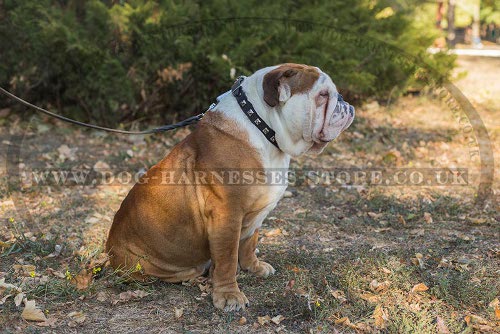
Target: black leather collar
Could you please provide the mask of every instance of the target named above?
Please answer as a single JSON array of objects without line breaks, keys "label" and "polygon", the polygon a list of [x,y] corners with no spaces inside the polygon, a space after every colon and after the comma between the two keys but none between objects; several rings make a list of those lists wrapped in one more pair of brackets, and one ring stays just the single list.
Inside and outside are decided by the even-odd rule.
[{"label": "black leather collar", "polygon": [[240,76],[235,82],[231,88],[232,94],[236,99],[240,107],[245,114],[249,119],[263,134],[274,146],[280,149],[275,137],[275,131],[260,117],[255,109],[247,97],[241,86],[242,83],[246,77]]}]

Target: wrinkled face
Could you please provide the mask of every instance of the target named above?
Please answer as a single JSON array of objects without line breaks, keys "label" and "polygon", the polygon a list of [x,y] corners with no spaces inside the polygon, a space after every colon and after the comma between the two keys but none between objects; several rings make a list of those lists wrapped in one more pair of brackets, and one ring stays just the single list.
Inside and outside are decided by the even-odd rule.
[{"label": "wrinkled face", "polygon": [[295,64],[282,64],[266,74],[263,81],[264,99],[269,106],[277,108],[289,136],[296,145],[305,147],[298,154],[307,152],[320,153],[328,143],[338,137],[340,133],[349,127],[354,118],[354,107],[345,102],[337,91],[336,87],[328,75],[315,67]]}]

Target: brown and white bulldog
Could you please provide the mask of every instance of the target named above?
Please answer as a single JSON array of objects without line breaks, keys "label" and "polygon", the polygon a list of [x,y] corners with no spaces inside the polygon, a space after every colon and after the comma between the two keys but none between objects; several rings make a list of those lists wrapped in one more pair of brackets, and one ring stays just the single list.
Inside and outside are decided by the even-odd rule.
[{"label": "brown and white bulldog", "polygon": [[243,111],[231,92],[222,95],[217,105],[207,112],[194,131],[181,142],[162,160],[150,169],[131,190],[123,202],[113,221],[106,247],[112,267],[132,274],[137,279],[155,277],[168,282],[180,282],[195,278],[210,269],[213,285],[213,303],[218,309],[237,310],[248,306],[248,300],[238,286],[236,279],[238,267],[265,278],[276,271],[271,265],[258,259],[255,252],[258,239],[258,231],[264,219],[282,197],[287,185],[270,185],[265,182],[236,183],[225,180],[214,182],[205,179],[207,171],[222,170],[264,172],[270,169],[288,169],[290,157],[308,153],[318,153],[353,122],[354,108],[342,100],[331,78],[317,67],[295,64],[284,64],[258,70],[242,82],[241,87],[261,119],[274,130],[278,147],[272,144]]}]

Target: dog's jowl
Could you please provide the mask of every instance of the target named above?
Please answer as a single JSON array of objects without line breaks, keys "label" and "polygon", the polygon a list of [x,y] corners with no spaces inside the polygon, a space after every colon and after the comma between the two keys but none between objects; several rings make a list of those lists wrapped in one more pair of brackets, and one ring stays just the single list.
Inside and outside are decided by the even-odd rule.
[{"label": "dog's jowl", "polygon": [[247,78],[240,78],[231,91],[221,96],[217,105],[207,112],[194,131],[181,142],[162,160],[148,171],[128,194],[115,216],[106,245],[112,266],[141,280],[154,277],[170,282],[187,281],[210,271],[213,284],[213,303],[218,309],[233,310],[244,308],[249,303],[236,281],[238,263],[241,269],[263,277],[273,274],[275,270],[271,265],[258,259],[255,253],[261,223],[283,195],[286,187],[286,181],[271,184],[266,171],[287,171],[291,157],[307,153],[318,153],[350,125],[354,117],[354,108],[343,100],[329,76],[316,67],[296,64],[284,64],[262,69]]}]

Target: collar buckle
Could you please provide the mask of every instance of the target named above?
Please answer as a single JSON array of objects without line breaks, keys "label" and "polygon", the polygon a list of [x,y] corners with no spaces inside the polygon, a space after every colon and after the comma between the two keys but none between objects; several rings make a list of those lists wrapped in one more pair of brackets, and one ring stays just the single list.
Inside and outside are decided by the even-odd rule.
[{"label": "collar buckle", "polygon": [[233,97],[237,97],[241,96],[242,92],[242,88],[241,85],[245,78],[244,76],[239,76],[235,81],[231,89],[232,93]]}]

